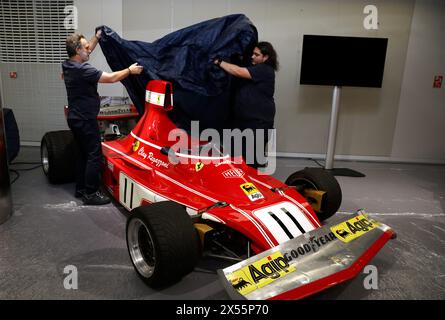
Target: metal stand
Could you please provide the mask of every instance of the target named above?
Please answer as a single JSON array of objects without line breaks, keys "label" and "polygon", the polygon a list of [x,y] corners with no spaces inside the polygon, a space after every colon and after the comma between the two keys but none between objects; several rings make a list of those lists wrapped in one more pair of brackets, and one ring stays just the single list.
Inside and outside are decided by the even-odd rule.
[{"label": "metal stand", "polygon": [[360,177],[364,177],[365,175],[361,173],[351,169],[343,168],[333,168],[334,154],[336,142],[336,136],[338,124],[338,117],[341,88],[340,86],[335,86],[333,92],[332,103],[332,107],[329,132],[327,150],[326,156],[325,169],[330,171],[333,175],[342,176]]},{"label": "metal stand", "polygon": [[2,94],[1,90],[2,88],[1,77],[0,79],[0,224],[4,223],[7,220],[11,217],[12,213],[12,204],[10,182],[6,145],[6,140],[4,122],[2,103]]}]

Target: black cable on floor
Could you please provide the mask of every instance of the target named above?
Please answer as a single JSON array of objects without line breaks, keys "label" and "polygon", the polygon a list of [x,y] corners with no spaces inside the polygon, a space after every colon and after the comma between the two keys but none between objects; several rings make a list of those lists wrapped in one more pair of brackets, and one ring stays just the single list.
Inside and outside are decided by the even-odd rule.
[{"label": "black cable on floor", "polygon": [[11,182],[11,185],[19,179],[20,175],[19,171],[30,171],[38,168],[42,166],[43,165],[39,162],[14,162],[16,163],[11,163],[10,166],[19,165],[27,165],[32,164],[37,165],[29,168],[23,168],[19,169],[17,168],[14,169],[10,168],[9,171],[17,175],[16,176]]},{"label": "black cable on floor", "polygon": [[10,165],[14,165],[19,164],[17,165],[26,164],[41,164],[41,162],[12,162],[14,163],[10,163]]},{"label": "black cable on floor", "polygon": [[16,174],[16,175],[15,179],[11,181],[11,185],[15,182],[17,181],[20,176],[19,172],[13,169],[9,169],[9,171],[15,174]]},{"label": "black cable on floor", "polygon": [[[42,164],[39,164],[36,166],[28,168],[18,169],[17,168],[14,170],[21,171],[28,171],[33,170],[42,166]],[[13,163],[12,165],[14,165]]]},{"label": "black cable on floor", "polygon": [[308,158],[308,160],[310,160],[314,162],[319,166],[323,168],[324,168],[324,165],[319,162],[315,159],[312,158]]}]

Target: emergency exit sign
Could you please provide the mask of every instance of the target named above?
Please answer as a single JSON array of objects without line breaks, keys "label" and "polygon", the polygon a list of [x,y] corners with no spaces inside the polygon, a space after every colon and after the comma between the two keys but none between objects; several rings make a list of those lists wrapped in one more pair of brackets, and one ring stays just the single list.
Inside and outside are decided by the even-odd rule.
[{"label": "emergency exit sign", "polygon": [[435,76],[434,79],[433,88],[441,88],[443,79],[443,76],[439,75]]}]

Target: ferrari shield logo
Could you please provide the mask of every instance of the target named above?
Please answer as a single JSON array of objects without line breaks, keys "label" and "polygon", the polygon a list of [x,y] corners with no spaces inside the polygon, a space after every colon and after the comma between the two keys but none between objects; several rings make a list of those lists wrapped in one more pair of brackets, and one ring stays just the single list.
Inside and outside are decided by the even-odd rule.
[{"label": "ferrari shield logo", "polygon": [[135,153],[138,149],[140,144],[141,143],[137,140],[136,139],[132,145],[132,148]]},{"label": "ferrari shield logo", "polygon": [[195,165],[195,171],[198,172],[204,167],[204,164],[201,162],[197,162]]}]

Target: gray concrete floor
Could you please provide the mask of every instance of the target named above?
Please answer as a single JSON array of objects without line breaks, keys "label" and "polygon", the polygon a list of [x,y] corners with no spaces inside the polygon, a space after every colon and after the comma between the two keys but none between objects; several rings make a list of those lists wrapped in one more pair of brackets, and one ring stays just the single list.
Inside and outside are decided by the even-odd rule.
[{"label": "gray concrete floor", "polygon": [[[149,288],[136,276],[127,252],[125,238],[125,213],[116,203],[98,207],[82,206],[81,201],[73,197],[73,184],[49,185],[42,171],[38,169],[20,172],[20,177],[12,186],[14,209],[13,217],[0,226],[0,299],[160,299],[177,300],[181,299],[202,300],[228,299],[215,273],[215,269],[228,266],[220,261],[203,259],[195,270],[176,285],[157,291]],[[378,269],[378,289],[365,289],[363,285],[366,274],[362,273],[353,280],[315,295],[311,299],[445,299],[445,166],[352,162],[335,161],[335,167],[347,167],[366,174],[366,178],[337,177],[343,192],[343,201],[338,215],[345,217],[360,208],[365,208],[374,218],[396,229],[398,238],[387,244],[370,263]],[[318,166],[308,159],[278,159],[275,177],[283,181],[293,172],[308,166]],[[74,265],[78,271],[78,290],[68,290],[64,288],[64,267]],[[22,147],[20,155],[15,161],[39,162],[39,148]],[[13,169],[30,167],[32,165],[13,165]]]}]

